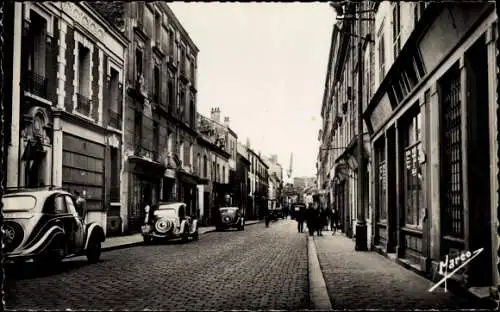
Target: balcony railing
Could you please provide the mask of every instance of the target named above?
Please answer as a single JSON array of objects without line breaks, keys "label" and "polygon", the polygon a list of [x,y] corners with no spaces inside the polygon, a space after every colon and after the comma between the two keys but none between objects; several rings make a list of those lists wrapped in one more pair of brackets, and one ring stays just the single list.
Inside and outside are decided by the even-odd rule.
[{"label": "balcony railing", "polygon": [[116,129],[121,129],[122,119],[122,117],[121,113],[116,112],[111,109],[108,110],[109,122],[109,126],[110,126]]},{"label": "balcony railing", "polygon": [[46,99],[48,99],[48,78],[45,77],[32,71],[28,71],[26,75],[25,90],[26,91],[32,94],[40,97]]},{"label": "balcony railing", "polygon": [[91,104],[91,100],[87,97],[79,93],[77,93],[77,105],[76,110],[80,113],[86,116],[89,116],[90,112]]}]

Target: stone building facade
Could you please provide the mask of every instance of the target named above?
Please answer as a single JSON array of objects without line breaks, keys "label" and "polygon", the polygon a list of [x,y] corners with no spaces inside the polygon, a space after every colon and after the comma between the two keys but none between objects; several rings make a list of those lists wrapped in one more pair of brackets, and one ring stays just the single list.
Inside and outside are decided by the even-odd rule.
[{"label": "stone building facade", "polygon": [[127,67],[125,89],[124,130],[124,169],[121,179],[121,205],[118,213],[123,223],[122,229],[125,233],[139,231],[144,215],[145,204],[154,204],[160,201],[168,201],[177,200],[186,202],[192,214],[197,211],[198,189],[198,178],[195,165],[197,161],[194,151],[196,147],[196,78],[198,49],[166,3],[162,2],[98,2],[91,4],[119,28],[128,39]]},{"label": "stone building facade", "polygon": [[7,187],[30,187],[51,186],[62,187],[72,192],[79,191],[86,199],[89,213],[86,219],[97,222],[107,229],[107,212],[116,200],[114,190],[119,180],[122,149],[122,123],[118,120],[123,109],[123,86],[126,58],[126,38],[112,27],[105,19],[85,3],[55,2],[16,2],[14,6],[13,51],[11,63],[13,67],[11,100],[12,104],[9,119],[11,124],[7,162]]}]

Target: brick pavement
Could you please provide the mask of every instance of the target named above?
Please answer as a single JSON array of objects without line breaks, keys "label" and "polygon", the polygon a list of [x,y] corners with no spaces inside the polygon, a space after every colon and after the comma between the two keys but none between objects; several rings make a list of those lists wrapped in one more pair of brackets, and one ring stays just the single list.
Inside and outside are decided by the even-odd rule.
[{"label": "brick pavement", "polygon": [[333,309],[442,309],[479,308],[478,303],[455,295],[449,291],[445,294],[443,288],[439,288],[432,292],[427,291],[434,283],[421,276],[399,265],[375,252],[355,252],[354,247],[354,241],[341,234],[332,235],[325,231],[323,237],[314,237],[315,244],[319,261],[323,274]]},{"label": "brick pavement", "polygon": [[281,220],[267,228],[262,224],[251,226],[242,231],[215,232],[201,236],[199,240],[183,244],[174,242],[163,244],[145,245],[109,251],[102,254],[102,261],[91,266],[83,257],[65,261],[52,271],[38,271],[30,262],[16,272],[7,267],[5,289],[6,309],[53,309],[142,310],[146,309],[167,310],[184,310],[277,309],[292,310],[309,308],[307,237],[296,233],[295,222]]}]

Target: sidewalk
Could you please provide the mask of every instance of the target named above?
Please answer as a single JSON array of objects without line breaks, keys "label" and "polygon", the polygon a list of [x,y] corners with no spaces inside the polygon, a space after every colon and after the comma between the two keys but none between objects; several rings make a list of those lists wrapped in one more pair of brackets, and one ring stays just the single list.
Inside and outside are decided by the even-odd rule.
[{"label": "sidewalk", "polygon": [[[354,248],[354,242],[350,239],[339,233],[333,236],[330,231],[323,231],[323,237],[308,237],[314,240],[314,244],[332,308],[337,309],[435,309],[480,308],[477,302],[472,302],[467,299],[455,295],[449,291],[445,293],[443,288],[438,288],[431,293],[427,290],[434,285],[431,281],[399,265],[375,252],[357,252]],[[316,256],[312,254],[308,257]]]},{"label": "sidewalk", "polygon": [[[124,235],[125,236],[107,237],[106,239],[102,244],[102,251],[107,251],[116,249],[125,248],[131,247],[143,244],[143,238],[141,234],[137,233],[138,234]],[[215,231],[215,226],[206,226],[202,227],[200,226],[198,230],[200,235],[201,235]],[[249,220],[244,222],[246,226],[252,225],[261,222],[258,220]]]}]

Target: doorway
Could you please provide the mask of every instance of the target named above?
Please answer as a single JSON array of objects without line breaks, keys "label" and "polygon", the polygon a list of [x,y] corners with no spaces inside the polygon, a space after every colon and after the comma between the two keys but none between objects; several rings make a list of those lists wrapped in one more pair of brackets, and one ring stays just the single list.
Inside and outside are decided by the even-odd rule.
[{"label": "doorway", "polygon": [[469,233],[467,249],[473,251],[484,247],[483,252],[479,255],[477,260],[473,261],[470,266],[471,273],[468,278],[471,286],[489,286],[492,282],[492,271],[491,228],[486,224],[491,224],[490,177],[490,161],[489,126],[488,79],[488,57],[485,36],[484,35],[465,53],[466,84],[467,92],[466,107],[468,116],[467,129],[467,182],[464,186],[468,192],[468,223]]}]

